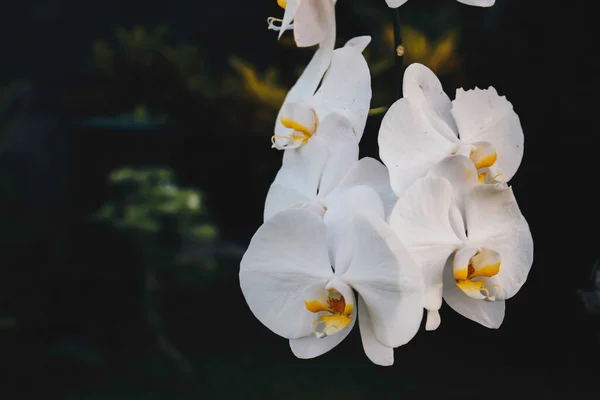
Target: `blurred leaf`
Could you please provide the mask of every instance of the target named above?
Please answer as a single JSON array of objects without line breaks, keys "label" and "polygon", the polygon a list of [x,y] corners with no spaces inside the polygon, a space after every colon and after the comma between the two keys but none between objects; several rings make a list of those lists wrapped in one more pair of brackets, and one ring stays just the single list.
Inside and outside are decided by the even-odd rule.
[{"label": "blurred leaf", "polygon": [[[459,61],[457,53],[458,32],[456,29],[445,32],[441,38],[433,42],[421,31],[407,25],[401,27],[401,35],[403,40],[403,44],[406,49],[404,56],[404,64],[419,63],[425,65],[437,74],[449,72],[456,69],[459,65]],[[385,41],[390,48],[394,48],[394,43],[393,24],[388,24],[384,29],[384,35]]]},{"label": "blurred leaf", "polygon": [[175,183],[172,170],[165,168],[144,168],[136,169],[129,167],[124,167],[109,173],[108,180],[118,193],[113,200],[102,205],[94,215],[96,219],[102,220],[113,224],[120,229],[136,231],[140,233],[157,233],[162,230],[169,229],[176,230],[171,234],[189,233],[199,240],[204,241],[214,239],[217,233],[216,228],[203,220],[204,208],[202,202],[202,195],[198,190],[178,187]]},{"label": "blurred leaf", "polygon": [[388,109],[388,107],[382,106],[383,107],[379,107],[370,109],[368,115],[370,116],[379,115],[385,113]]},{"label": "blurred leaf", "polygon": [[193,238],[200,241],[207,241],[216,238],[218,232],[215,226],[211,224],[202,224],[204,225],[195,226],[190,229],[190,233]]},{"label": "blurred leaf", "polygon": [[262,79],[254,66],[243,60],[235,56],[230,58],[230,65],[237,71],[240,76],[240,87],[248,97],[254,100],[267,105],[274,109],[280,108],[287,94],[287,89],[277,83],[278,79],[278,74],[276,70],[271,68],[266,71]]}]

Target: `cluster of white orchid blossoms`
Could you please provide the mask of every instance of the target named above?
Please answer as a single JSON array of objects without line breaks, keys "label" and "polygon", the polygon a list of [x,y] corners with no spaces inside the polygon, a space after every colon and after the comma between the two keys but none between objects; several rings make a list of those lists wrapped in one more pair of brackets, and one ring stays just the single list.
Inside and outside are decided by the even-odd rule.
[{"label": "cluster of white orchid blossoms", "polygon": [[[393,104],[384,116],[379,133],[380,156],[384,164],[370,157],[359,159],[359,146],[370,107],[371,87],[369,68],[362,52],[371,40],[369,36],[357,37],[335,50],[335,0],[291,0],[278,2],[286,11],[279,27],[269,18],[270,27],[282,31],[293,28],[297,46],[319,45],[319,49],[289,92],[279,113],[272,139],[273,147],[283,151],[283,163],[266,196],[263,225],[258,228],[240,264],[240,286],[254,316],[272,331],[288,340],[293,353],[300,358],[313,358],[328,352],[347,336],[358,320],[364,351],[372,362],[385,366],[393,364],[393,349],[409,342],[418,333],[426,309],[426,330],[435,330],[441,323],[439,311],[443,300],[458,313],[489,328],[499,328],[504,318],[505,300],[513,297],[524,283],[533,262],[533,242],[527,222],[520,211],[511,188],[506,183],[516,172],[523,155],[523,131],[511,104],[493,88],[458,91],[451,102],[434,73],[419,63],[407,67],[403,79],[404,97]],[[493,1],[463,0],[465,4],[491,6]],[[391,8],[406,1],[386,1]]]}]

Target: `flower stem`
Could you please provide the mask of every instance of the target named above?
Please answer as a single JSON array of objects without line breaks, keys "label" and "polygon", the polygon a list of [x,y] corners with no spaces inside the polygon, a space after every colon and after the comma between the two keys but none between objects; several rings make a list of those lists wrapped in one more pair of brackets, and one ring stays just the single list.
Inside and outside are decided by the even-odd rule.
[{"label": "flower stem", "polygon": [[402,89],[404,68],[403,63],[403,57],[405,50],[403,45],[402,40],[400,29],[400,13],[399,11],[400,7],[394,9],[394,21],[393,25],[394,31],[394,43],[395,71],[395,76],[397,80],[396,84],[397,86],[396,95],[396,99],[402,98],[403,94]]}]

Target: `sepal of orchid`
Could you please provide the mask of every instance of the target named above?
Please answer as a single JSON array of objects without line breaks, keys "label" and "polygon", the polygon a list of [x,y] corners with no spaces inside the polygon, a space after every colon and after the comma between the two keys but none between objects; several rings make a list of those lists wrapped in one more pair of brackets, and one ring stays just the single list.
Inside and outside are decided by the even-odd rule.
[{"label": "sepal of orchid", "polygon": [[320,119],[324,119],[328,114],[335,113],[343,115],[349,120],[357,140],[361,139],[368,115],[372,95],[370,71],[367,62],[359,50],[352,44],[336,49],[333,53],[330,66],[323,78],[321,85],[310,101],[310,105],[315,109]]},{"label": "sepal of orchid", "polygon": [[333,0],[301,0],[298,5],[293,16],[294,22],[294,38],[298,47],[309,47],[324,42],[328,35],[335,35],[335,8]]},{"label": "sepal of orchid", "polygon": [[377,365],[384,366],[391,366],[394,362],[394,352],[392,347],[386,346],[378,341],[373,330],[373,323],[366,305],[361,296],[358,297],[358,314],[359,326],[363,348],[369,360]]}]

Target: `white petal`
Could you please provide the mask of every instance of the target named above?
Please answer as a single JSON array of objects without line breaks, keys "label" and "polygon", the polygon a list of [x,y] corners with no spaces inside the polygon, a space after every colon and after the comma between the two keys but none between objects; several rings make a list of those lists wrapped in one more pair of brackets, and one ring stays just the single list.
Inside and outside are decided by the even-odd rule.
[{"label": "white petal", "polygon": [[456,206],[456,210],[453,208],[450,216],[457,236],[464,240],[464,227],[465,223],[464,216],[464,197],[469,190],[478,184],[478,172],[474,164],[468,157],[461,155],[453,155],[445,158],[433,166],[429,171],[428,176],[435,176],[447,179],[451,183],[453,191],[453,201]]},{"label": "white petal", "polygon": [[456,0],[462,3],[468,5],[483,7],[489,7],[495,4],[495,0]]},{"label": "white petal", "polygon": [[387,5],[391,8],[396,8],[404,4],[408,0],[386,0]]},{"label": "white petal", "polygon": [[443,90],[441,83],[437,77],[430,69],[423,65],[418,63],[413,63],[407,67],[403,79],[403,90],[404,96],[414,107],[425,115],[427,120],[433,129],[446,138],[456,143],[458,142],[457,133],[457,128],[451,113],[452,103],[449,98]]},{"label": "white petal", "polygon": [[389,172],[386,166],[374,158],[366,157],[361,159],[352,166],[342,181],[337,188],[345,188],[360,185],[365,185],[370,187],[376,191],[380,197],[384,207],[385,218],[387,219],[396,203],[398,198],[392,189],[390,183]]},{"label": "white petal", "polygon": [[[442,290],[443,270],[449,257],[462,242],[455,234],[449,216],[452,203],[452,187],[448,180],[436,177],[426,177],[418,180],[406,190],[400,198],[390,217],[390,226],[400,239],[407,247],[420,268],[424,278],[425,292],[424,307],[430,311],[437,311],[442,305]],[[429,327],[436,326],[440,323],[429,323]],[[436,314],[431,314],[432,318]]]},{"label": "white petal", "polygon": [[311,201],[307,202],[305,202],[299,205],[295,205],[294,208],[297,208],[306,209],[314,213],[320,217],[322,219],[324,215],[326,210],[323,207],[317,200],[318,199],[314,198]]},{"label": "white petal", "polygon": [[468,239],[466,235],[466,230],[465,225],[466,227],[465,215],[464,211],[461,211],[458,205],[452,204],[450,208],[449,216],[451,225],[454,231],[457,236],[462,242],[466,242]]},{"label": "white petal", "polygon": [[499,328],[504,318],[505,310],[505,302],[502,300],[493,302],[481,300],[477,300],[468,296],[458,288],[454,279],[451,268],[446,268],[444,272],[444,282],[443,297],[445,302],[455,311],[461,315],[488,328],[495,329]]},{"label": "white petal", "polygon": [[385,346],[378,341],[374,335],[372,323],[367,307],[361,296],[358,297],[358,308],[359,326],[361,337],[361,339],[365,353],[370,360],[374,363],[381,366],[389,366],[394,364],[394,353],[392,347]]},{"label": "white petal", "polygon": [[326,141],[329,151],[329,155],[323,171],[319,186],[319,196],[323,197],[330,193],[340,182],[344,177],[352,166],[357,162],[359,153],[359,143],[353,131],[350,121],[345,117],[338,113],[332,113],[327,115],[320,125],[317,132],[318,137]]},{"label": "white petal", "polygon": [[454,142],[447,139],[432,128],[423,115],[416,110],[406,99],[400,99],[394,103],[386,113],[381,123],[378,139],[380,157],[389,170],[391,186],[398,196],[417,179],[426,175],[430,168],[436,163],[452,153],[456,146]]},{"label": "white petal", "polygon": [[344,340],[352,330],[356,321],[357,307],[354,307],[354,312],[349,316],[353,319],[347,327],[339,333],[319,339],[314,335],[312,335],[297,339],[291,339],[289,343],[292,351],[295,356],[301,359],[309,359],[317,357],[328,352]]},{"label": "white petal", "polygon": [[435,176],[447,179],[452,185],[454,189],[458,189],[458,191],[463,192],[478,184],[478,178],[477,171],[473,162],[469,158],[462,155],[453,155],[446,157],[432,167],[427,175],[431,176]]},{"label": "white petal", "polygon": [[300,204],[316,197],[319,183],[328,155],[327,143],[323,140],[317,137],[312,137],[307,144],[295,149],[288,149],[284,151],[282,166],[278,172],[274,181],[268,191],[265,203],[264,220],[266,220],[276,213],[287,208]]},{"label": "white petal", "polygon": [[337,275],[343,274],[349,266],[353,257],[354,235],[352,228],[355,218],[360,215],[370,214],[382,219],[384,218],[384,211],[382,202],[377,193],[372,188],[362,185],[340,188],[335,189],[325,200],[325,204],[327,210],[324,216],[324,221],[327,227],[327,239],[329,254]]},{"label": "white petal", "polygon": [[295,14],[302,0],[288,0],[285,8],[284,15],[278,36],[280,39],[284,32],[289,28],[291,23],[295,16]]},{"label": "white petal", "polygon": [[497,284],[501,289],[496,296],[497,299],[508,299],[515,295],[526,280],[533,261],[533,241],[529,227],[519,208],[511,188],[503,188],[497,185],[481,185],[474,188],[466,199],[466,212],[467,230],[470,241],[482,247],[486,247],[501,254],[500,272],[488,280],[490,286]]},{"label": "white petal", "polygon": [[504,175],[505,182],[510,180],[517,170],[523,157],[524,137],[519,118],[514,111],[511,103],[507,101],[505,96],[499,96],[494,87],[485,90],[479,89],[465,91],[461,89],[456,90],[456,98],[453,102],[452,113],[458,126],[461,142],[470,143],[481,141],[488,141],[495,147],[497,156],[496,166]]},{"label": "white petal", "polygon": [[300,206],[305,203],[309,203],[312,199],[294,190],[275,183],[273,183],[269,188],[265,202],[265,207],[263,215],[263,222],[266,221],[278,212],[287,209]]},{"label": "white petal", "polygon": [[334,1],[329,0],[302,0],[299,4],[294,16],[294,36],[297,46],[302,47],[309,47],[323,42],[331,30],[335,33],[336,26],[335,21]]},{"label": "white petal", "polygon": [[290,340],[312,334],[312,322],[316,317],[306,309],[304,301],[313,297],[316,291],[323,290],[329,279],[333,276],[327,252],[325,225],[319,217],[309,210],[291,209],[278,213],[260,227],[253,237],[241,261],[239,277],[242,291],[248,305],[257,319],[275,333]]},{"label": "white petal", "polygon": [[324,77],[321,85],[312,100],[312,104],[320,120],[324,119],[329,113],[336,112],[342,113],[351,121],[354,132],[359,141],[362,136],[368,114],[372,92],[370,72],[366,61],[361,53],[360,49],[353,46],[347,46],[334,50],[330,67]]},{"label": "white petal", "polygon": [[435,177],[425,177],[419,179],[400,196],[390,218],[390,225],[400,238],[404,244],[410,247],[417,247],[443,245],[456,246],[462,243],[456,235],[450,223],[449,212],[452,202],[452,187],[449,181],[443,178]]},{"label": "white petal", "polygon": [[367,35],[368,36],[363,36],[355,37],[349,40],[345,43],[344,47],[353,47],[357,49],[358,51],[363,52],[368,45],[369,45],[371,41],[371,37]]},{"label": "white petal", "polygon": [[422,318],[423,298],[423,280],[419,269],[403,244],[382,219],[371,216],[359,216],[355,220],[352,230],[354,235],[353,256],[350,266],[341,278],[360,294],[364,300],[371,319],[374,333],[378,341],[389,347],[397,347],[405,344],[412,339],[417,332]]},{"label": "white petal", "polygon": [[[334,34],[328,35],[325,41],[320,44],[318,49],[313,56],[311,60],[304,70],[294,86],[290,90],[286,96],[284,103],[291,102],[306,102],[314,95],[325,73],[330,65],[334,49],[335,41],[335,31]],[[289,130],[282,125],[280,120],[281,114],[281,110],[277,117],[275,128],[275,135],[284,136],[289,134]],[[289,8],[289,0],[286,10]]]}]

